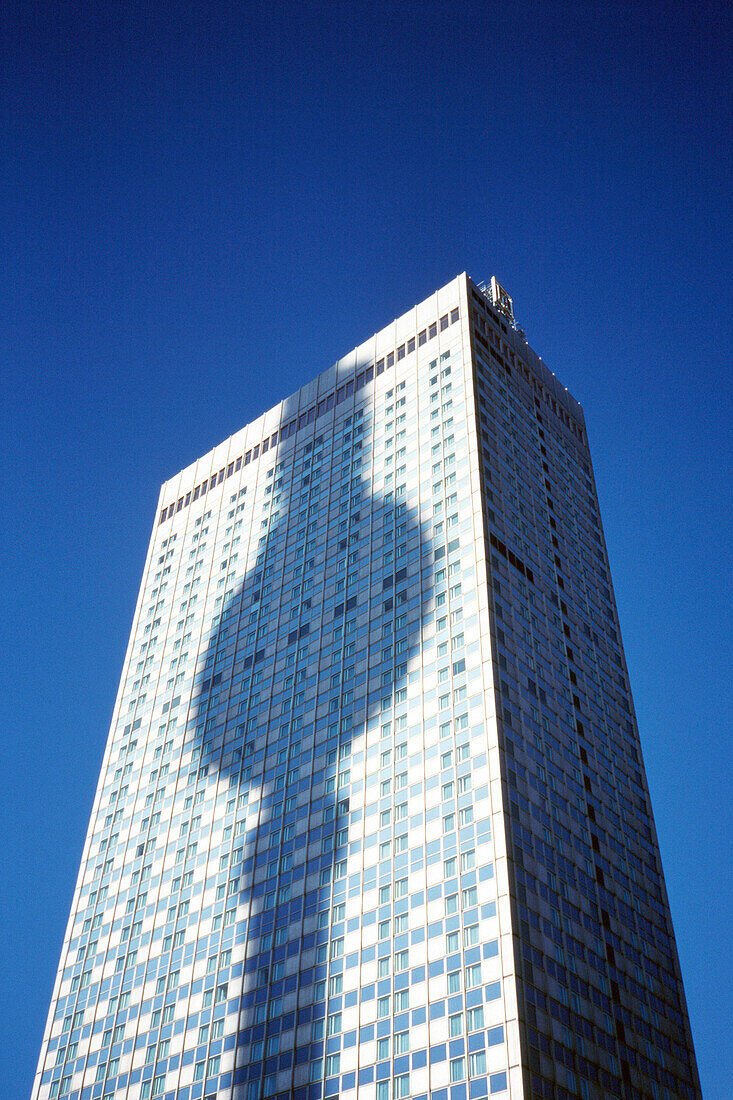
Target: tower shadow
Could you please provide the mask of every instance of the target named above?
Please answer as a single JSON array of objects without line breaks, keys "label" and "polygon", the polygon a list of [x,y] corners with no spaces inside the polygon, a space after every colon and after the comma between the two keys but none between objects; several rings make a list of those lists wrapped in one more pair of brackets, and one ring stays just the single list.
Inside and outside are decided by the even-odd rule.
[{"label": "tower shadow", "polygon": [[[260,462],[257,497],[271,469],[270,515],[278,509],[257,549],[256,562],[222,603],[221,613],[198,663],[188,725],[194,728],[200,768],[228,804],[213,920],[223,929],[212,934],[208,956],[246,942],[246,961],[220,969],[214,982],[213,1007],[203,1010],[198,1023],[214,1022],[239,1007],[237,1036],[213,1040],[196,1055],[197,1062],[235,1048],[235,1068],[229,1077],[234,1100],[311,1100],[340,1093],[340,1076],[324,1077],[317,1065],[340,1050],[343,1036],[326,1034],[326,1017],[356,1002],[357,993],[343,992],[344,958],[336,956],[331,940],[360,925],[362,887],[377,880],[376,858],[371,873],[362,868],[360,850],[379,829],[379,818],[351,808],[351,764],[360,766],[353,786],[363,788],[367,726],[380,725],[380,755],[393,747],[396,723],[405,711],[408,662],[418,650],[423,620],[422,571],[434,558],[416,511],[371,488],[356,471],[358,425],[345,433],[335,454],[336,437],[317,424]],[[212,1081],[191,1088],[192,1100],[229,1085]],[[262,636],[277,621],[275,650]],[[310,459],[309,474],[292,469],[299,458]],[[368,607],[366,634],[355,620]],[[320,465],[323,475],[320,488],[315,473]]]}]

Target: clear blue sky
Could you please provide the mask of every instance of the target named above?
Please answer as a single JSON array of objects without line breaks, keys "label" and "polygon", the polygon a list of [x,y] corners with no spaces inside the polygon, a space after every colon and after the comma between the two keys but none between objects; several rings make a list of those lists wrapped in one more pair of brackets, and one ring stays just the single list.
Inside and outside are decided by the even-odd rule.
[{"label": "clear blue sky", "polygon": [[730,598],[731,226],[731,23],[724,3],[447,3],[92,3],[32,4],[9,0],[0,17],[2,142],[1,391],[4,646],[0,708],[4,819],[0,962],[0,1091],[6,1100],[28,1097],[160,483],[463,269],[478,279],[495,274],[510,291],[530,342],[585,407],[616,588],[706,1100],[732,1095],[731,875]]}]

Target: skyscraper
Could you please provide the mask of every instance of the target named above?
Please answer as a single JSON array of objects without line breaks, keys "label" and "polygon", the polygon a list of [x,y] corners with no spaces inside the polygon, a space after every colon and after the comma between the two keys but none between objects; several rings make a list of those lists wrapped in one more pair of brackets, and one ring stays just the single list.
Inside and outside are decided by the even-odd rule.
[{"label": "skyscraper", "polygon": [[492,1095],[516,1098],[699,1097],[699,1083],[612,589],[582,411],[513,325],[512,301],[496,282],[481,288],[463,274],[400,317],[307,385],[163,484],[32,1096],[84,1100],[320,1098],[467,1100]]}]

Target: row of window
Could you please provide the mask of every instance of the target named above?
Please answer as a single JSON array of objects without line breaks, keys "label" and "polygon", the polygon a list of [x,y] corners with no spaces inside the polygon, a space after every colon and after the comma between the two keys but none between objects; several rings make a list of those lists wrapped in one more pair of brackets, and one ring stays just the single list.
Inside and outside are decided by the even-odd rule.
[{"label": "row of window", "polygon": [[[350,381],[339,387],[295,418],[281,425],[280,429],[234,460],[173,503],[161,509],[159,523],[170,518],[228,478],[266,453],[270,448],[291,437],[300,429],[314,423],[317,418],[329,411],[389,369],[394,366],[395,358],[399,361],[415,351],[416,343],[418,348],[437,335],[439,322],[435,322],[392,352],[360,372]],[[459,320],[459,308],[441,317],[439,323],[441,332]]]}]

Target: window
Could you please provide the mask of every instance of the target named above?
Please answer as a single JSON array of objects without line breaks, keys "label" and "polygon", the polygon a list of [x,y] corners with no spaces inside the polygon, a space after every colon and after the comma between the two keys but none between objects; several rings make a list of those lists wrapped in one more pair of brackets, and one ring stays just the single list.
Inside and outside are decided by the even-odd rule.
[{"label": "window", "polygon": [[450,1081],[454,1082],[462,1080],[465,1077],[464,1058],[457,1058],[450,1061]]},{"label": "window", "polygon": [[479,925],[472,925],[464,928],[464,946],[469,947],[478,944],[479,940]]},{"label": "window", "polygon": [[340,1069],[340,1055],[338,1054],[328,1055],[326,1059],[326,1076],[332,1076],[339,1073]]},{"label": "window", "polygon": [[394,1100],[398,1100],[409,1097],[410,1092],[409,1083],[409,1074],[395,1076],[393,1086],[393,1094]]},{"label": "window", "polygon": [[486,1056],[484,1051],[480,1051],[469,1055],[469,1072],[471,1077],[485,1075],[487,1070],[486,1061]]},{"label": "window", "polygon": [[468,908],[477,905],[477,887],[471,887],[463,891],[463,904],[464,908]]},{"label": "window", "polygon": [[481,967],[479,963],[466,968],[466,988],[469,989],[477,987],[481,984]]}]

